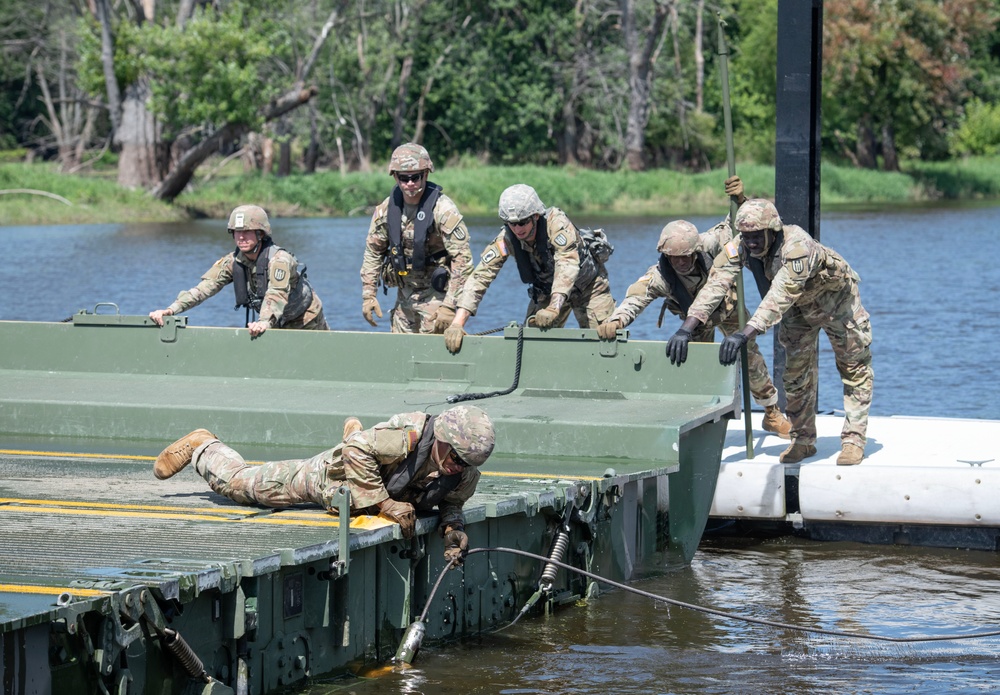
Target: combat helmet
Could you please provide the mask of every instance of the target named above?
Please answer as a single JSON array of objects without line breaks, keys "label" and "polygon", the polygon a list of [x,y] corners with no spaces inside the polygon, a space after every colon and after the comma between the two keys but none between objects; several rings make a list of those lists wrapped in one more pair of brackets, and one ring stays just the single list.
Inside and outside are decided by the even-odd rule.
[{"label": "combat helmet", "polygon": [[434,171],[433,163],[426,149],[417,143],[406,143],[397,147],[392,153],[388,169],[390,175],[397,172]]},{"label": "combat helmet", "polygon": [[782,230],[782,222],[774,204],[765,199],[756,198],[747,201],[736,211],[735,224],[736,231],[741,233],[765,230],[770,230],[776,232]]},{"label": "combat helmet", "polygon": [[271,234],[271,230],[267,214],[261,207],[253,205],[242,205],[235,208],[230,215],[227,228],[231,234],[236,230],[260,230],[268,238]]},{"label": "combat helmet", "polygon": [[534,188],[525,184],[515,184],[504,190],[499,198],[498,215],[504,222],[524,220],[534,214],[544,215],[547,211]]},{"label": "combat helmet", "polygon": [[737,233],[764,232],[764,243],[762,249],[756,253],[751,253],[752,256],[759,257],[766,255],[774,240],[776,232],[780,232],[783,228],[782,222],[774,205],[768,199],[750,199],[741,205],[736,214],[734,225]]},{"label": "combat helmet", "polygon": [[689,256],[697,252],[699,244],[699,234],[696,227],[690,222],[683,220],[677,220],[669,223],[664,227],[659,238],[657,249],[660,253],[670,256]]},{"label": "combat helmet", "polygon": [[450,445],[461,460],[468,465],[481,466],[487,459],[493,450],[495,442],[495,436],[493,424],[486,412],[475,406],[459,405],[446,410],[436,417],[434,423],[434,437]]}]

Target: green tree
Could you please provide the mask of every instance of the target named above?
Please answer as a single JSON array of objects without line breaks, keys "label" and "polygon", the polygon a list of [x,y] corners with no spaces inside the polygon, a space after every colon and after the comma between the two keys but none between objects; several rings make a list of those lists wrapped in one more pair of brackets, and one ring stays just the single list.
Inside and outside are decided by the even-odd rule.
[{"label": "green tree", "polygon": [[892,0],[873,3],[866,0],[829,0],[825,5],[824,40],[824,121],[840,144],[843,154],[858,166],[876,168],[879,153],[884,170],[899,170],[899,152],[922,158],[936,158],[946,155],[949,132],[957,125],[960,107],[969,94],[967,85],[972,74],[969,64],[973,46],[984,36],[992,32],[997,20],[995,0]]}]

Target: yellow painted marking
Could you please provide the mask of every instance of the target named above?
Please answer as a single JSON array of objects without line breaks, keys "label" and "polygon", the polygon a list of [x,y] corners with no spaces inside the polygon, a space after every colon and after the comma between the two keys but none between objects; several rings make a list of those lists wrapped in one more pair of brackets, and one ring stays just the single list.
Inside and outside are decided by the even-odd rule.
[{"label": "yellow painted marking", "polygon": [[[320,510],[277,511],[273,512],[252,508],[239,507],[195,508],[175,506],[127,505],[50,500],[0,498],[0,511],[25,511],[21,507],[28,507],[32,512],[68,515],[125,517],[155,519],[176,519],[230,522],[239,521],[261,524],[330,527],[339,527],[339,519]],[[380,528],[394,523],[375,516],[364,515],[351,518],[350,528],[361,529]],[[225,518],[234,514],[244,517],[239,519]]]},{"label": "yellow painted marking", "polygon": [[589,481],[603,480],[603,477],[595,476],[567,475],[563,473],[547,474],[538,473],[489,471],[481,471],[482,477],[496,477],[517,478],[540,479],[576,480]]},{"label": "yellow painted marking", "polygon": [[[86,458],[143,461],[156,461],[156,456],[136,455],[110,454],[79,452],[64,452],[0,449],[0,455],[32,456],[39,457],[66,458]],[[263,461],[245,461],[249,465],[261,465]]]},{"label": "yellow painted marking", "polygon": [[22,450],[0,449],[0,454],[9,455],[29,456],[52,457],[66,457],[89,458],[112,459],[132,460],[155,461],[156,457],[152,456],[126,455],[90,453],[40,451]]},{"label": "yellow painted marking", "polygon": [[161,511],[196,512],[212,514],[252,515],[262,513],[260,509],[244,507],[192,507],[149,505],[135,505],[89,501],[47,500],[15,498],[0,498],[0,505],[7,504],[29,506],[39,505],[99,509],[105,509],[117,511]]},{"label": "yellow painted marking", "polygon": [[[102,454],[95,453],[58,452],[0,449],[0,455],[36,456],[41,457],[69,457],[147,461],[155,461],[156,457],[150,456]],[[569,475],[560,472],[551,474],[516,472],[490,471],[481,471],[482,475],[486,477],[529,478],[557,479],[591,481],[602,480],[601,476],[591,476]],[[262,465],[262,461],[247,461],[247,465]]]},{"label": "yellow painted marking", "polygon": [[42,595],[53,595],[57,596],[66,593],[71,594],[74,598],[79,597],[96,597],[108,595],[113,592],[92,589],[76,588],[67,588],[51,587],[32,585],[0,584],[0,592],[5,593],[20,593]]}]

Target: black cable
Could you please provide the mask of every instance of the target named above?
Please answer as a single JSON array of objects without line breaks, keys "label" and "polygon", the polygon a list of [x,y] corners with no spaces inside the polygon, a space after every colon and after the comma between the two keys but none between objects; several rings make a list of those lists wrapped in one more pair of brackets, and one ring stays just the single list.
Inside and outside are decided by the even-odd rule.
[{"label": "black cable", "polygon": [[[894,637],[806,627],[762,619],[749,617],[688,603],[647,592],[625,584],[606,579],[587,571],[547,557],[521,550],[501,547],[470,549],[466,555],[488,552],[504,552],[534,559],[553,564],[565,569],[626,591],[675,606],[732,619],[789,630],[843,637],[901,643],[963,640],[999,636],[1000,630],[965,635],[947,636]],[[433,598],[444,572],[443,571],[427,600],[428,607]],[[422,621],[428,611],[426,606],[420,620]]]},{"label": "black cable", "polygon": [[518,336],[517,340],[514,381],[510,387],[504,390],[485,393],[473,393],[455,394],[447,397],[446,401],[451,404],[459,403],[464,401],[477,400],[497,396],[507,395],[515,390],[518,386],[521,368],[523,344],[523,324],[518,324]]}]

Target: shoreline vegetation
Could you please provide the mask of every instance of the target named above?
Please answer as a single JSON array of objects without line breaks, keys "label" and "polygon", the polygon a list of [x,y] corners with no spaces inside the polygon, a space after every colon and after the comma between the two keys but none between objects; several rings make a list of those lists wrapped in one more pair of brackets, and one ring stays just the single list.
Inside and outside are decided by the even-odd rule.
[{"label": "shoreline vegetation", "polygon": [[[145,193],[119,187],[113,170],[89,174],[61,174],[49,163],[0,163],[0,226],[180,221],[199,218],[224,219],[236,204],[259,204],[275,217],[333,217],[369,215],[391,190],[391,181],[380,164],[372,173],[341,173],[333,171],[279,177],[240,173],[238,166],[198,177],[172,205],[154,199]],[[530,183],[547,204],[558,206],[572,215],[619,216],[674,216],[724,214],[728,205],[721,188],[727,172],[723,169],[693,174],[663,169],[640,172],[610,172],[568,167],[457,165],[439,168],[430,178],[439,183],[467,217],[493,217],[500,192],[513,183]],[[869,209],[886,206],[1000,200],[1000,156],[904,164],[902,173],[867,170],[824,163],[821,172],[821,202],[824,209]],[[736,167],[750,197],[774,197],[774,166],[745,163]]]}]

